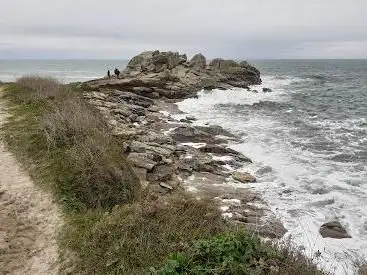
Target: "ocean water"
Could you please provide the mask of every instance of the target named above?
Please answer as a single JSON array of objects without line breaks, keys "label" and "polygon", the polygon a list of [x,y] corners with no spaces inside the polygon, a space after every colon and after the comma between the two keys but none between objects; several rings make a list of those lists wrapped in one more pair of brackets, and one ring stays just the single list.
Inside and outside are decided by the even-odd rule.
[{"label": "ocean water", "polygon": [[[251,158],[254,163],[243,169],[257,176],[259,182],[248,185],[260,193],[270,207],[282,221],[289,231],[285,237],[290,239],[310,257],[314,258],[324,267],[336,274],[353,274],[348,259],[367,256],[367,60],[291,60],[261,61],[251,61],[262,73],[263,85],[251,87],[259,93],[238,89],[223,91],[200,91],[198,99],[188,99],[177,104],[180,109],[197,117],[199,124],[209,123],[220,125],[242,136],[242,143],[231,146]],[[21,75],[37,74],[51,76],[65,82],[83,81],[105,76],[107,69],[113,70],[116,66],[123,69],[127,62],[122,60],[9,61],[0,61],[0,81],[13,81]],[[353,238],[339,240],[322,238],[317,232],[322,224],[335,219],[339,220]],[[261,93],[262,87],[270,87],[274,92]]]},{"label": "ocean water", "polygon": [[[351,258],[366,257],[367,253],[367,60],[279,60],[275,61],[252,61],[262,72],[263,85],[251,88],[260,91],[255,93],[240,89],[224,91],[200,92],[198,99],[188,99],[178,104],[180,109],[194,115],[200,119],[198,123],[207,123],[218,124],[242,136],[242,142],[232,147],[250,157],[255,162],[243,170],[255,174],[259,182],[249,185],[261,194],[289,231],[284,238],[289,238],[322,266],[336,274],[353,274],[350,263]],[[340,221],[352,237],[351,239],[324,239],[317,233],[322,224],[336,219]],[[273,89],[273,93],[261,93],[262,86]]]},{"label": "ocean water", "polygon": [[18,77],[26,75],[37,75],[54,77],[63,83],[85,81],[106,76],[108,68],[112,73],[115,67],[122,69],[126,66],[128,60],[0,60],[0,81],[6,82],[11,81],[15,81]]}]

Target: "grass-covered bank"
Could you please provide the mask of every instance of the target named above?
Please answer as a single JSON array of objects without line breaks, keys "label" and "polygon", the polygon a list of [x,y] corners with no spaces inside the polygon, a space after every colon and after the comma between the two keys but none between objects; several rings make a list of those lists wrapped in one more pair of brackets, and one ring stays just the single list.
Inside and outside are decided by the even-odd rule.
[{"label": "grass-covered bank", "polygon": [[122,140],[111,135],[108,127],[101,116],[82,99],[80,91],[70,86],[61,85],[52,79],[33,77],[25,77],[6,87],[5,97],[10,107],[9,111],[12,116],[4,128],[4,135],[9,147],[29,170],[35,181],[54,193],[65,214],[65,226],[60,237],[59,245],[62,257],[71,257],[72,266],[66,265],[60,273],[85,274],[142,274],[146,272],[163,274],[321,274],[310,261],[304,258],[300,253],[281,250],[260,242],[258,238],[224,222],[216,204],[204,199],[198,200],[185,194],[175,194],[168,198],[153,196],[141,189],[140,183],[127,162],[121,148]]}]

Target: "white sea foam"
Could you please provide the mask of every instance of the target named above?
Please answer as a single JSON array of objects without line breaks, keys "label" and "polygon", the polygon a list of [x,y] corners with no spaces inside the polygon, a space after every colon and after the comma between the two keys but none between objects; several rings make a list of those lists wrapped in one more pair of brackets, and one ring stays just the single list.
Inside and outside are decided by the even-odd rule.
[{"label": "white sea foam", "polygon": [[[366,167],[353,167],[349,164],[330,162],[323,153],[317,153],[298,147],[292,146],[286,135],[289,125],[284,125],[276,118],[259,115],[255,113],[249,115],[245,118],[237,113],[232,113],[230,108],[225,106],[246,105],[252,105],[261,101],[283,102],[288,100],[289,92],[284,88],[300,79],[278,79],[274,77],[264,77],[264,84],[254,89],[260,90],[263,86],[273,89],[273,93],[254,93],[240,89],[223,91],[217,90],[210,92],[200,91],[198,99],[189,99],[177,104],[180,109],[195,116],[200,120],[194,123],[201,124],[207,123],[216,124],[234,132],[249,133],[243,136],[243,143],[231,146],[235,149],[242,152],[255,162],[245,169],[254,174],[263,167],[271,167],[270,171],[259,175],[259,183],[246,185],[259,190],[272,209],[280,218],[289,231],[285,238],[291,237],[295,244],[305,247],[305,253],[312,258],[317,251],[321,252],[320,261],[320,266],[324,267],[336,274],[353,274],[346,254],[351,255],[357,253],[360,257],[367,254],[367,209],[365,205],[367,198],[367,182],[362,178],[367,179]],[[318,232],[321,225],[326,222],[337,218],[354,238],[341,240],[331,239],[323,239]],[[335,131],[343,127],[356,127],[360,130],[365,130],[365,120],[342,120],[339,125],[329,122],[314,120],[317,125],[329,131],[329,138],[343,138],[335,135]],[[330,156],[344,149],[340,147],[337,152],[329,152]],[[296,142],[308,142],[307,138]],[[231,180],[225,184],[232,185]]]}]

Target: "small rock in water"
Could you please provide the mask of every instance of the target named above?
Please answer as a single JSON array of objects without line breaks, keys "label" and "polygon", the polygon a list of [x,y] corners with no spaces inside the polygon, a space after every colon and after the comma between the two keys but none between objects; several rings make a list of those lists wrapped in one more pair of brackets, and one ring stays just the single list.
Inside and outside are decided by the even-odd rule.
[{"label": "small rock in water", "polygon": [[337,221],[333,221],[323,224],[320,228],[319,233],[321,234],[323,238],[333,238],[338,239],[347,238],[351,238],[351,237],[347,232],[343,226]]},{"label": "small rock in water", "polygon": [[272,92],[272,89],[268,88],[264,88],[262,89],[264,93]]},{"label": "small rock in water", "polygon": [[252,90],[253,93],[258,93],[258,90]]},{"label": "small rock in water", "polygon": [[256,182],[256,178],[250,174],[249,173],[235,172],[232,174],[232,178],[238,181],[243,183],[252,182]]},{"label": "small rock in water", "polygon": [[262,175],[267,174],[272,172],[272,168],[270,166],[267,166],[263,167],[257,170],[256,173],[258,175]]},{"label": "small rock in water", "polygon": [[192,123],[192,121],[187,119],[180,119],[180,122],[185,123]]},{"label": "small rock in water", "polygon": [[186,116],[187,121],[188,120],[195,121],[197,120],[195,117],[191,116]]}]

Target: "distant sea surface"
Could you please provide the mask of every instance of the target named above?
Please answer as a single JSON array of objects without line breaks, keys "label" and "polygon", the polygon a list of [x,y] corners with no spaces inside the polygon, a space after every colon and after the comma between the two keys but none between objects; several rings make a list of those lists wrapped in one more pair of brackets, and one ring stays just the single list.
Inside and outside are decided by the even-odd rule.
[{"label": "distant sea surface", "polygon": [[0,81],[6,82],[9,81],[15,81],[18,77],[26,75],[35,75],[48,76],[56,78],[63,83],[85,81],[106,76],[108,68],[112,73],[115,67],[122,69],[127,65],[128,61],[126,60],[0,60]]},{"label": "distant sea surface", "polygon": [[[295,243],[305,250],[308,255],[313,257],[317,251],[321,252],[319,259],[322,265],[335,274],[346,274],[351,272],[345,261],[352,256],[366,256],[367,252],[367,60],[255,60],[250,62],[262,72],[263,85],[251,87],[259,91],[259,94],[241,89],[222,91],[200,92],[198,99],[188,99],[178,104],[180,109],[197,117],[199,123],[210,123],[220,125],[242,136],[242,142],[232,147],[242,152],[253,160],[253,164],[244,169],[257,176],[259,182],[247,185],[260,193],[289,231],[286,237],[291,237]],[[0,61],[0,81],[12,81],[21,75],[38,74],[52,76],[63,82],[83,81],[106,75],[107,69],[124,68],[127,62],[115,60],[35,61]],[[339,220],[353,238],[340,240],[322,238],[317,232],[322,224],[334,220]],[[274,91],[270,93],[261,93],[262,87],[269,87]]]}]

